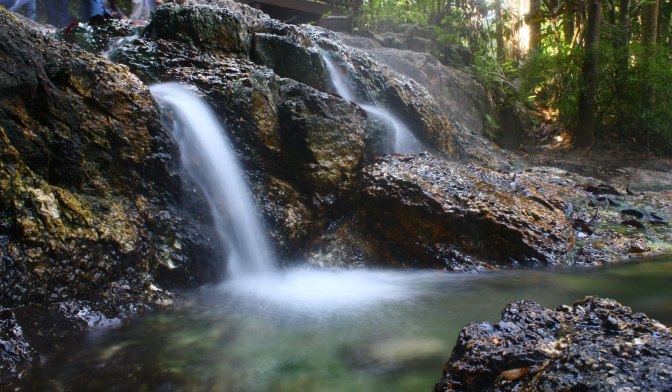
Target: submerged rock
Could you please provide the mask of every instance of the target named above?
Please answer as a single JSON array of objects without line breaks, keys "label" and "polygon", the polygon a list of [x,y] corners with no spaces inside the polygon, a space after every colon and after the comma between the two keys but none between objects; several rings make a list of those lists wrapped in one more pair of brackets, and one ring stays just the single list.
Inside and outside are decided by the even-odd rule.
[{"label": "submerged rock", "polygon": [[502,266],[524,266],[554,264],[560,263],[564,255],[574,244],[574,230],[562,211],[545,200],[532,185],[512,184],[510,177],[492,171],[450,163],[426,154],[415,156],[394,156],[382,158],[363,169],[360,210],[359,215],[371,240],[378,245],[378,251],[382,258],[410,265],[457,270],[479,270]]},{"label": "submerged rock", "polygon": [[668,391],[672,377],[672,335],[669,328],[612,300],[589,297],[570,306],[562,306],[554,310],[546,309],[533,302],[525,301],[511,303],[502,311],[502,321],[494,325],[489,323],[471,324],[461,331],[455,348],[444,368],[444,375],[434,391],[556,391],[561,390],[620,391]]}]

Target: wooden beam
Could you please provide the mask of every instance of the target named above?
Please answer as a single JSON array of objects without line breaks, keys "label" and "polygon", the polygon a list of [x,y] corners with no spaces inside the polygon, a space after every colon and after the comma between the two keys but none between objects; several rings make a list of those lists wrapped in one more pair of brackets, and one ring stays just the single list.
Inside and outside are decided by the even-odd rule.
[{"label": "wooden beam", "polygon": [[321,15],[332,10],[331,4],[319,2],[300,0],[238,0],[241,2],[250,5],[259,4],[263,4],[286,8],[314,14],[317,15]]}]

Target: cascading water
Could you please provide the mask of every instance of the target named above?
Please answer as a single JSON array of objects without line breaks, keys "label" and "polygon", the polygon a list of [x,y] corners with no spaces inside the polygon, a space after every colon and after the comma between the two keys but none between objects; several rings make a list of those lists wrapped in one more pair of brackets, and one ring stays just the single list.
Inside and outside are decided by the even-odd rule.
[{"label": "cascading water", "polygon": [[176,83],[164,83],[150,87],[151,93],[160,104],[171,111],[174,117],[169,127],[173,138],[178,145],[183,166],[189,175],[204,194],[209,204],[218,235],[231,251],[228,264],[229,276],[235,278],[264,275],[275,271],[277,265],[266,235],[258,219],[240,169],[225,133],[209,106],[200,98],[186,88]]},{"label": "cascading water", "polygon": [[332,83],[338,95],[345,99],[358,105],[368,113],[381,121],[394,131],[394,146],[391,152],[398,153],[410,153],[421,152],[425,150],[424,146],[414,137],[412,133],[405,124],[386,109],[381,107],[365,103],[358,99],[353,92],[351,86],[344,77],[343,72],[339,72],[338,68],[328,53],[321,51],[321,54],[331,78]]},{"label": "cascading water", "polygon": [[367,271],[328,271],[297,268],[284,271],[278,271],[266,234],[258,220],[238,164],[224,132],[212,110],[201,99],[184,87],[176,83],[166,83],[152,86],[150,90],[155,99],[163,106],[172,136],[179,148],[183,167],[205,196],[210,206],[218,234],[231,251],[228,266],[230,279],[221,285],[221,289],[229,296],[240,297],[241,302],[258,301],[276,308],[280,306],[297,310],[320,313],[373,305],[382,301],[403,301],[413,296],[409,275],[397,272]]}]

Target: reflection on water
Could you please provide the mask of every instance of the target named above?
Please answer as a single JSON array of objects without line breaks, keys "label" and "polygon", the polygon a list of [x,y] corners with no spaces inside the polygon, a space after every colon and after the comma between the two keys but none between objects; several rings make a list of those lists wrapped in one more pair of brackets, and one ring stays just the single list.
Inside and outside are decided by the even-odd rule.
[{"label": "reflection on water", "polygon": [[222,391],[431,391],[461,327],[470,322],[498,320],[501,309],[511,300],[530,299],[551,307],[570,303],[587,295],[598,295],[615,299],[669,325],[672,319],[672,258],[592,270],[507,271],[480,275],[449,274],[434,272],[321,272],[297,270],[271,280],[232,283],[194,293],[180,309],[150,315],[122,328],[91,335],[64,356],[33,373],[30,388],[75,390]]}]

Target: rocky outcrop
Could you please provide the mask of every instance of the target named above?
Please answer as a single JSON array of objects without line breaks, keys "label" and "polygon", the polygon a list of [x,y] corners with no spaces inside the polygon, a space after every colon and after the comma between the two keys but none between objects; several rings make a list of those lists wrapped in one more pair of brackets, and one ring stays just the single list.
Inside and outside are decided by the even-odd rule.
[{"label": "rocky outcrop", "polygon": [[[129,65],[136,71],[146,67],[152,68],[152,61],[143,61],[141,57],[163,52],[164,44],[171,46],[171,42],[179,42],[179,47],[191,54],[179,53],[169,61],[173,67],[182,59],[202,59],[207,61],[213,58],[234,57],[250,60],[257,65],[270,68],[279,76],[293,79],[322,91],[333,92],[321,52],[327,51],[352,71],[350,76],[362,94],[361,102],[380,105],[395,111],[429,148],[449,155],[453,153],[451,125],[430,96],[420,85],[371,60],[363,52],[343,47],[336,35],[326,30],[307,26],[299,27],[280,23],[255,10],[249,9],[222,0],[209,2],[213,5],[200,4],[182,7],[168,6],[158,9],[145,34],[150,43],[141,39],[122,48],[119,54],[112,54],[113,58]],[[140,55],[130,58],[123,53],[131,50]],[[145,48],[138,51],[137,44]]]},{"label": "rocky outcrop", "polygon": [[455,157],[453,134],[454,130],[452,125],[445,113],[441,111],[432,97],[421,85],[412,79],[404,77],[389,67],[374,60],[363,51],[344,45],[335,33],[315,28],[309,28],[313,42],[325,51],[338,68],[337,72],[343,73],[352,85],[355,101],[362,103],[374,105],[386,108],[396,115],[429,150],[450,157]]},{"label": "rocky outcrop", "polygon": [[[110,317],[127,317],[149,306],[171,302],[171,289],[197,286],[218,278],[225,251],[212,238],[206,209],[197,207],[184,209],[180,202],[191,197],[174,172],[172,144],[160,125],[158,113],[146,86],[124,66],[117,65],[74,46],[49,37],[32,25],[0,10],[0,110],[0,308],[14,308],[16,320],[3,310],[2,341],[9,342],[5,349],[17,353],[2,363],[3,378],[9,378],[22,370],[11,361],[26,361],[20,335],[21,326],[31,326],[23,336],[29,346],[34,346],[34,338],[53,336],[48,333],[33,335],[41,313],[50,309],[72,324],[85,307],[104,311]],[[30,303],[35,309],[30,317],[21,318],[18,308]],[[61,326],[54,333],[69,330]]]},{"label": "rocky outcrop", "polygon": [[[244,58],[232,58],[224,51],[213,50],[210,46],[200,47],[173,40],[143,38],[123,47],[112,57],[127,64],[142,78],[149,81],[179,81],[193,86],[213,106],[226,127],[246,170],[260,209],[264,214],[274,241],[283,254],[301,249],[305,243],[317,235],[326,215],[332,214],[337,200],[352,191],[356,174],[372,147],[367,146],[367,120],[363,111],[353,104],[291,79],[280,77],[272,70]],[[204,12],[217,14],[228,11],[202,6],[195,8],[205,10],[186,14],[192,16]],[[169,7],[166,12],[170,14],[180,11]]]},{"label": "rocky outcrop", "polygon": [[482,135],[486,126],[486,115],[494,116],[492,105],[483,86],[471,75],[462,69],[447,66],[441,63],[429,53],[420,53],[408,50],[385,47],[373,39],[342,34],[338,34],[339,39],[350,46],[361,49],[370,55],[376,60],[388,66],[398,72],[419,83],[428,90],[443,112],[448,114],[450,121],[459,129],[467,129]]},{"label": "rocky outcrop", "polygon": [[570,306],[562,306],[554,310],[544,308],[534,302],[522,301],[509,304],[502,312],[502,321],[496,324],[482,323],[469,325],[461,331],[455,348],[444,369],[444,375],[434,391],[557,391],[562,390],[619,391],[669,391],[672,377],[672,335],[669,328],[612,300],[589,297]]},{"label": "rocky outcrop", "polygon": [[481,270],[504,266],[521,266],[559,264],[564,254],[574,245],[574,230],[555,201],[546,199],[533,184],[519,182],[510,176],[475,167],[466,167],[422,154],[418,156],[392,156],[383,158],[363,169],[359,217],[372,243],[378,245],[378,252],[383,260],[395,260],[404,264],[453,270]]},{"label": "rocky outcrop", "polygon": [[10,17],[2,19],[0,52],[5,60],[1,66],[4,76],[0,82],[0,248],[5,272],[0,281],[0,299],[5,306],[28,302],[40,302],[103,296],[113,283],[128,286],[138,298],[156,298],[156,292],[148,289],[154,278],[185,275],[201,284],[212,271],[204,259],[196,255],[212,247],[198,231],[190,232],[189,220],[165,189],[176,185],[169,168],[171,146],[160,125],[153,101],[146,87],[124,67],[115,65],[75,47],[46,37]]},{"label": "rocky outcrop", "polygon": [[25,371],[35,354],[32,348],[25,338],[21,325],[17,322],[16,317],[12,311],[5,309],[0,312],[0,386],[9,382],[13,379],[19,376]]},{"label": "rocky outcrop", "polygon": [[405,76],[421,84],[430,94],[449,120],[453,130],[453,144],[456,158],[464,162],[472,162],[498,169],[506,167],[512,156],[484,138],[489,137],[505,148],[517,148],[521,141],[521,136],[526,127],[525,123],[512,108],[498,105],[472,72],[467,68],[450,63],[446,64],[436,59],[433,54],[384,46],[375,39],[344,34],[338,34],[339,39],[349,46],[361,49],[378,62],[386,65]]}]

